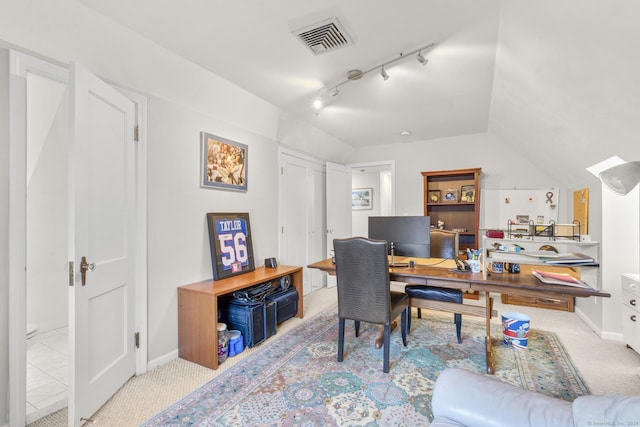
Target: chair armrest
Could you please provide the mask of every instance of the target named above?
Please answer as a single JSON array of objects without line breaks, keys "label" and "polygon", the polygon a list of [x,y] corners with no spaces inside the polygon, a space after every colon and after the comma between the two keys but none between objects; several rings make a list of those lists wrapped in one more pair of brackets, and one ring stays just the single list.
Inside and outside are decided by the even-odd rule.
[{"label": "chair armrest", "polygon": [[[459,425],[484,427],[500,427],[529,426],[544,427],[573,426],[571,402],[565,401],[529,391],[491,378],[458,368],[448,368],[440,374],[435,385],[432,400],[432,411],[437,421],[441,423],[435,425]],[[447,424],[450,420],[454,423]]]}]

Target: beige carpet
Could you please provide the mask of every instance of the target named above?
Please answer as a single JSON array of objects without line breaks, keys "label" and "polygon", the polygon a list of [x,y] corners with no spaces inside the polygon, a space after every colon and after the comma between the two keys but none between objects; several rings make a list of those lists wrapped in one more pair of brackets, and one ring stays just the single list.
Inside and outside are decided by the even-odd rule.
[{"label": "beige carpet", "polygon": [[[582,376],[594,394],[640,394],[640,356],[622,343],[602,340],[573,313],[500,304],[497,297],[494,308],[499,312],[514,311],[530,315],[531,327],[555,332],[560,338]],[[215,371],[181,359],[176,359],[144,374],[131,379],[92,417],[95,422],[86,426],[124,427],[136,426],[205,383],[253,352],[261,349],[257,346],[227,360]],[[308,319],[336,302],[336,289],[323,288],[305,297],[304,306],[305,310],[304,317]],[[66,409],[31,423],[30,427],[61,427],[67,425],[67,413]],[[293,318],[279,326],[278,333],[284,332],[300,324],[303,320]],[[499,317],[492,322],[500,323]]]}]

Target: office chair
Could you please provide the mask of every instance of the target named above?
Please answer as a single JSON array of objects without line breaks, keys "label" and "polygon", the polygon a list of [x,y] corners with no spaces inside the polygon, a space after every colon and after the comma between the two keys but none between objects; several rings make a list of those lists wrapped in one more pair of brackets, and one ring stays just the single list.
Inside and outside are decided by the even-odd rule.
[{"label": "office chair", "polygon": [[343,362],[345,319],[355,320],[355,337],[359,336],[360,321],[377,324],[384,325],[383,362],[383,372],[389,373],[390,336],[391,324],[394,319],[401,315],[401,329],[403,345],[407,345],[406,336],[409,298],[404,292],[390,291],[390,283],[386,241],[369,239],[361,237],[354,237],[343,239],[334,239],[338,301],[338,311],[339,321],[337,362]]},{"label": "office chair", "polygon": [[459,244],[459,237],[458,232],[438,229],[430,229],[430,250],[432,258],[454,259],[458,257]]},{"label": "office chair", "polygon": [[[438,229],[430,229],[430,237],[431,257],[447,259],[457,259],[459,247],[459,236],[458,232]],[[454,289],[424,286],[425,285],[410,285],[405,286],[405,292],[413,299],[418,299],[438,301],[458,303],[462,304],[463,300],[462,291]],[[454,313],[454,320],[456,327],[457,342],[461,343],[461,313]],[[409,332],[411,325],[411,313],[409,310],[408,323]],[[421,308],[417,307],[417,317],[421,318]]]}]

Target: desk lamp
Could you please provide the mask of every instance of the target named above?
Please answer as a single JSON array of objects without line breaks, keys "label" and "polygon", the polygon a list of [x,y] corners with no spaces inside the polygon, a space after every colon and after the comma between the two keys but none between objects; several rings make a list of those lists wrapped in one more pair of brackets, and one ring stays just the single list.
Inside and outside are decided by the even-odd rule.
[{"label": "desk lamp", "polygon": [[624,163],[610,168],[600,173],[599,176],[603,183],[607,185],[613,191],[621,195],[627,195],[640,181],[640,161],[634,161],[632,162]]}]

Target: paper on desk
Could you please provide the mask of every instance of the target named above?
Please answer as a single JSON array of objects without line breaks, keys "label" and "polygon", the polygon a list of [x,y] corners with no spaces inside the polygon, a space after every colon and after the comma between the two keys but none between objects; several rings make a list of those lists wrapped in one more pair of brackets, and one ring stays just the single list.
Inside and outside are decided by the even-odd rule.
[{"label": "paper on desk", "polygon": [[554,273],[546,271],[536,270],[532,270],[532,274],[537,278],[544,283],[551,284],[555,284],[572,286],[579,287],[589,288],[591,287],[582,281],[577,279],[570,275],[565,273]]}]

